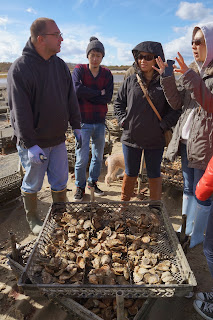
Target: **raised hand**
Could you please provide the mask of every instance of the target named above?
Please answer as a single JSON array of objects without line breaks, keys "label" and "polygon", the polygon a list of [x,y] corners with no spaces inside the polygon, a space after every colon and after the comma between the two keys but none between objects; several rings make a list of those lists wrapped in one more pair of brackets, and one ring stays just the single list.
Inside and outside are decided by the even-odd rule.
[{"label": "raised hand", "polygon": [[154,66],[151,67],[156,70],[158,72],[159,72],[160,75],[164,72],[165,68],[169,65],[165,62],[163,62],[162,58],[159,56],[155,59],[157,64],[159,68],[159,69]]},{"label": "raised hand", "polygon": [[175,57],[175,59],[178,63],[180,67],[181,68],[177,68],[175,65],[174,69],[174,73],[175,72],[183,74],[189,69],[187,65],[186,65],[182,56],[178,51],[177,55],[178,53],[178,57]]}]

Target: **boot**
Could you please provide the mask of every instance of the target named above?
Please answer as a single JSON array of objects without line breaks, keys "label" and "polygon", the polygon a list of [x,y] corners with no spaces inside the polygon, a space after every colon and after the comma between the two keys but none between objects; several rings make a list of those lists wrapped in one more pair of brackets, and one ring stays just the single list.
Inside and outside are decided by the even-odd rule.
[{"label": "boot", "polygon": [[60,202],[65,202],[67,201],[66,192],[67,194],[67,190],[66,188],[63,190],[59,191],[55,191],[51,190],[52,195],[53,203]]},{"label": "boot", "polygon": [[[186,229],[185,233],[187,236],[191,234],[193,227],[194,220],[195,218],[195,214],[197,203],[196,199],[195,199],[194,195],[188,195],[183,193],[182,208],[182,215],[186,215],[187,216],[186,223]],[[176,231],[180,233],[182,228],[182,226],[180,226],[180,228]]]},{"label": "boot", "polygon": [[37,211],[37,193],[27,193],[22,191],[22,195],[23,199],[24,207],[26,214],[26,218],[29,224],[31,231],[36,235],[38,235],[41,230],[43,222],[42,222],[38,216]]},{"label": "boot", "polygon": [[159,200],[157,201],[161,200],[162,192],[162,177],[157,177],[159,178],[150,178],[148,179],[149,183],[150,193],[150,200]]},{"label": "boot", "polygon": [[194,218],[192,231],[190,235],[191,239],[190,240],[190,244],[189,248],[192,248],[198,244],[203,242],[204,238],[204,234],[206,230],[207,226],[208,219],[211,208],[211,204],[210,206],[204,206],[197,203]]},{"label": "boot", "polygon": [[131,198],[133,194],[135,185],[137,179],[137,175],[136,177],[132,177],[128,176],[125,172],[122,185],[121,196],[121,201],[129,201]]},{"label": "boot", "polygon": [[161,207],[162,203],[161,204],[162,188],[162,177],[157,177],[159,178],[148,178],[149,183],[150,195],[150,199],[149,208],[152,212],[157,213],[160,211],[161,211]]}]

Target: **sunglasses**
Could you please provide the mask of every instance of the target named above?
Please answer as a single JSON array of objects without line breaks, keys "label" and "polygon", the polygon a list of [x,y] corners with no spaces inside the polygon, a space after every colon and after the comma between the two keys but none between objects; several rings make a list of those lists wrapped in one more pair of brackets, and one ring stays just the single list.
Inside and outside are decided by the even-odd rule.
[{"label": "sunglasses", "polygon": [[192,40],[191,44],[194,45],[198,46],[202,44],[203,44],[204,40],[203,42],[203,39],[196,39]]},{"label": "sunglasses", "polygon": [[145,55],[139,54],[137,58],[137,59],[142,60],[143,59],[147,61],[151,61],[155,59],[155,57],[153,55],[149,54]]}]

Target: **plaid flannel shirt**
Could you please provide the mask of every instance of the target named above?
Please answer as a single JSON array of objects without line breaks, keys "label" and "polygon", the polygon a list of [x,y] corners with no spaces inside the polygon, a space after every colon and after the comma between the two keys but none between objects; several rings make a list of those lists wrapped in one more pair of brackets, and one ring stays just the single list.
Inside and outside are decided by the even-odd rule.
[{"label": "plaid flannel shirt", "polygon": [[[106,68],[100,66],[98,76],[94,77],[91,72],[88,64],[78,64],[75,68],[72,74],[74,85],[78,99],[82,118],[82,123],[101,123],[105,122],[105,118],[107,111],[107,105],[111,100],[113,92],[113,77],[110,70]],[[105,89],[105,95],[101,95],[101,90]]]}]

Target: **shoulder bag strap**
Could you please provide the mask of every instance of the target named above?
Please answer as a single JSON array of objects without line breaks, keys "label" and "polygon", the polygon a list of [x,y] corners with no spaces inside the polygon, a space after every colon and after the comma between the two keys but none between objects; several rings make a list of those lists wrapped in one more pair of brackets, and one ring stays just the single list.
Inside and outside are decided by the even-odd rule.
[{"label": "shoulder bag strap", "polygon": [[147,91],[143,85],[141,80],[138,74],[136,74],[137,80],[145,96],[151,107],[157,116],[160,121],[162,120],[162,119],[159,113],[152,102],[149,96]]}]

